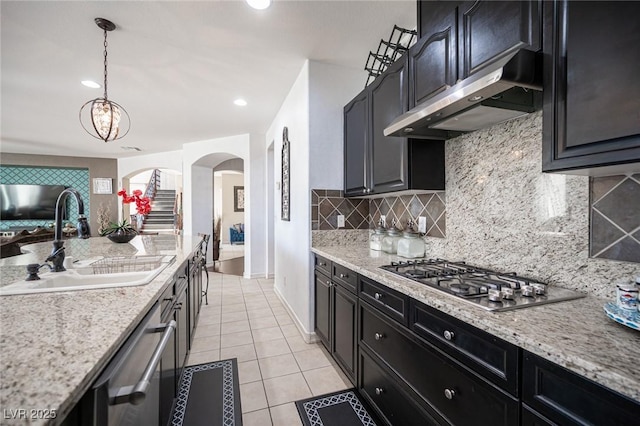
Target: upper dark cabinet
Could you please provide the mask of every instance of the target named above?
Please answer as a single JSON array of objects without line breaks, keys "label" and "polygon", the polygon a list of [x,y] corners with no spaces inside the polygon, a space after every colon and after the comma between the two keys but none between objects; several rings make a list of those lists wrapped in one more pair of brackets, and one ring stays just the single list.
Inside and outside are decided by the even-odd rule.
[{"label": "upper dark cabinet", "polygon": [[385,137],[383,131],[392,121],[408,109],[406,56],[402,56],[344,108],[344,175],[346,196],[363,196],[408,190],[444,190],[444,144],[442,140],[435,141],[415,140],[399,137]]},{"label": "upper dark cabinet", "polygon": [[541,50],[541,0],[511,1],[499,1],[479,0],[477,1],[418,1],[418,18],[419,40],[409,51],[409,107],[412,108],[498,60],[514,53],[521,49],[536,51]]},{"label": "upper dark cabinet", "polygon": [[594,175],[613,174],[640,168],[627,164],[640,162],[640,81],[637,76],[640,64],[640,2],[589,1],[566,1],[544,2],[544,97],[543,120],[543,171],[561,171]]},{"label": "upper dark cabinet", "polygon": [[458,10],[458,20],[459,78],[464,79],[497,59],[521,49],[536,51],[540,50],[541,46],[540,1],[536,0],[518,1],[501,1],[480,0],[460,3]]},{"label": "upper dark cabinet", "polygon": [[369,86],[370,98],[371,119],[369,125],[371,137],[371,157],[372,165],[371,188],[374,193],[388,192],[407,189],[407,156],[408,150],[406,138],[384,136],[383,131],[391,122],[407,110],[407,82],[405,62],[404,56],[392,65]]},{"label": "upper dark cabinet", "polygon": [[344,165],[345,195],[360,195],[364,194],[369,186],[369,177],[370,172],[368,135],[368,118],[369,114],[368,105],[368,91],[365,89],[348,104],[344,108]]},{"label": "upper dark cabinet", "polygon": [[409,87],[409,107],[412,108],[432,96],[454,85],[457,79],[457,16],[455,3],[429,1],[431,2],[418,2],[419,13],[422,13],[420,39],[409,51],[409,78],[412,83]]}]

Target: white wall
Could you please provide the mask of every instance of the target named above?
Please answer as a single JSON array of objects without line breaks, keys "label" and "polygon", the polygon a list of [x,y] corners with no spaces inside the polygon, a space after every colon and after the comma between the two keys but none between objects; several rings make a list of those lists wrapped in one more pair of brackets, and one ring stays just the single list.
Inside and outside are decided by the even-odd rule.
[{"label": "white wall", "polygon": [[230,243],[230,237],[229,228],[234,224],[245,222],[245,212],[234,212],[234,186],[244,186],[244,175],[235,173],[224,173],[218,178],[214,176],[214,191],[221,190],[221,198],[219,207],[214,200],[214,209],[220,208],[222,217],[221,230],[221,241],[225,243]]},{"label": "white wall", "polygon": [[310,192],[311,188],[332,189],[343,189],[343,134],[342,115],[344,105],[364,87],[365,76],[364,72],[312,61],[307,61],[266,134],[265,153],[274,141],[274,180],[279,183],[281,170],[282,131],[286,125],[289,130],[291,191],[290,198],[290,222],[280,221],[280,192],[276,188],[273,207],[275,220],[274,228],[275,250],[274,267],[276,289],[296,318],[298,325],[309,339],[313,334],[314,327],[313,314],[313,285],[310,246]]},{"label": "white wall", "polygon": [[[264,208],[264,154],[260,148],[263,148],[264,135],[254,135],[244,134],[229,137],[196,142],[183,145],[184,195],[183,203],[184,215],[184,234],[211,233],[213,218],[212,201],[213,169],[222,162],[235,157],[243,159],[245,166],[244,178],[245,196],[245,260],[244,273],[245,277],[264,277],[266,273],[265,238],[264,219],[262,215]],[[256,210],[253,215],[250,210]]]},{"label": "white wall", "polygon": [[183,158],[183,150],[177,150],[168,152],[142,155],[117,159],[119,187],[122,183],[122,178],[126,177],[130,177],[140,171],[157,168],[173,170],[182,174]]}]

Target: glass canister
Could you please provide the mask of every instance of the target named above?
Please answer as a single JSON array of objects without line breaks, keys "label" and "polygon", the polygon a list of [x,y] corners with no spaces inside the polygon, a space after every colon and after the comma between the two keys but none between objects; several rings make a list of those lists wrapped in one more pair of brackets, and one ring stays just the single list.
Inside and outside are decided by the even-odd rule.
[{"label": "glass canister", "polygon": [[383,238],[382,243],[382,251],[392,254],[397,254],[398,243],[402,238],[402,236],[395,226],[393,226],[387,231],[387,235]]},{"label": "glass canister", "polygon": [[369,243],[369,249],[374,250],[380,251],[382,248],[382,241],[386,234],[386,229],[380,224],[374,231],[374,233],[370,236]]},{"label": "glass canister", "polygon": [[420,236],[420,234],[409,228],[403,232],[402,238],[398,241],[397,250],[397,254],[402,257],[409,258],[419,258],[424,257],[425,251],[425,245],[423,240]]}]

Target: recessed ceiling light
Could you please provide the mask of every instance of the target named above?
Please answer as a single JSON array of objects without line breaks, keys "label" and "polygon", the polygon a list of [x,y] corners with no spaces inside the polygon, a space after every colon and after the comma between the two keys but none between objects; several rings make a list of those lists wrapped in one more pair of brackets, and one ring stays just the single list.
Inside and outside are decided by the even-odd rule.
[{"label": "recessed ceiling light", "polygon": [[102,87],[96,82],[89,80],[84,80],[80,83],[87,87],[92,88],[98,88]]},{"label": "recessed ceiling light", "polygon": [[247,104],[247,102],[243,99],[239,98],[234,101],[234,104],[238,106],[246,106]]},{"label": "recessed ceiling light", "polygon": [[249,6],[250,6],[255,9],[261,10],[265,9],[269,7],[271,3],[271,0],[246,0]]}]

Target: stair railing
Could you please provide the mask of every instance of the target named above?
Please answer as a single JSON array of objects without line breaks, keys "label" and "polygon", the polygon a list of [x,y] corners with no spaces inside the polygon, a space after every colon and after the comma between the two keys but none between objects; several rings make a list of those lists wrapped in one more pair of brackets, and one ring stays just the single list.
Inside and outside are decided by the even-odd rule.
[{"label": "stair railing", "polygon": [[154,169],[150,177],[144,193],[144,196],[149,198],[150,200],[154,200],[158,189],[159,189],[160,185],[161,178],[161,174],[159,169]]}]

